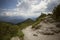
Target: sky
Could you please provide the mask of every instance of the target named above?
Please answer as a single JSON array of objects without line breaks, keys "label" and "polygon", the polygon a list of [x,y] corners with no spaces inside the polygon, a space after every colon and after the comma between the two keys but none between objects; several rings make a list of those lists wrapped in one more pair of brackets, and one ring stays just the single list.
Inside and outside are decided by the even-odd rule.
[{"label": "sky", "polygon": [[30,18],[34,18],[40,16],[40,15],[42,12],[45,13],[51,13],[54,7],[58,5],[59,3],[60,5],[60,0],[0,0],[0,19],[3,18],[4,19],[8,17],[12,17],[10,18],[15,17]]}]

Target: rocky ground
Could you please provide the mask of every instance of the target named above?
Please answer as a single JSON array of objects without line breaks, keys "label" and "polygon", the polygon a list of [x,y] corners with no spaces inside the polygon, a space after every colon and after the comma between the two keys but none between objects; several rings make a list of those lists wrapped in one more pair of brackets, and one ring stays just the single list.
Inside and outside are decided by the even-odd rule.
[{"label": "rocky ground", "polygon": [[17,37],[12,37],[11,40],[20,40],[20,38],[16,36]]},{"label": "rocky ground", "polygon": [[[60,40],[60,25],[59,27],[60,23],[54,22],[55,21],[51,18],[46,18],[45,20],[41,22],[37,25],[36,26],[36,27],[32,29],[32,26],[28,26],[28,27],[22,30],[24,34],[24,40]],[[20,40],[18,39],[14,39],[14,38],[11,40]],[[57,26],[57,24],[58,24],[58,25]],[[16,38],[17,38],[17,37],[16,36]]]},{"label": "rocky ground", "polygon": [[[27,28],[22,30],[25,36],[24,35],[24,40],[60,40],[60,33],[52,35],[51,34],[47,35],[49,33],[43,33],[42,31],[42,33],[38,30],[33,30],[32,31],[31,26],[27,27]],[[45,31],[44,30],[44,32],[45,32]],[[46,34],[46,35],[45,36],[45,34]]]},{"label": "rocky ground", "polygon": [[25,36],[24,35],[24,40],[60,40],[60,28],[56,26],[56,24],[60,24],[60,23],[53,22],[55,21],[53,19],[48,17],[48,18],[45,19],[45,20],[41,22],[37,25],[36,26],[36,27],[32,29],[32,26],[27,27],[27,28],[22,30]]}]

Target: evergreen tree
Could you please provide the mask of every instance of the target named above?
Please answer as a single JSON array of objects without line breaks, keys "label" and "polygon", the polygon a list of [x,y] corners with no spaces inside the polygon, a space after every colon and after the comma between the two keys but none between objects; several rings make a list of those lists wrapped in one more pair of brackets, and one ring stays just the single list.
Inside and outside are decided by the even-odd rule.
[{"label": "evergreen tree", "polygon": [[53,9],[53,18],[58,22],[60,22],[60,3],[58,6]]}]

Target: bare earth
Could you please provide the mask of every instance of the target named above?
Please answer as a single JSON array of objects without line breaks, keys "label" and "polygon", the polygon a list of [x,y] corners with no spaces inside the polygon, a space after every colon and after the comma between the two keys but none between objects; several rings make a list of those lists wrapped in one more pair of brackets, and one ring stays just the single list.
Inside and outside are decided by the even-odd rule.
[{"label": "bare earth", "polygon": [[20,38],[16,36],[17,37],[12,37],[11,40],[20,40]]},{"label": "bare earth", "polygon": [[[30,26],[28,27],[27,28],[22,30],[24,34],[24,40],[60,40],[60,33],[53,35],[43,35],[39,33],[38,35],[35,30],[34,32],[31,28],[33,26]],[[36,34],[36,36],[33,35]]]},{"label": "bare earth", "polygon": [[[24,33],[24,40],[60,40],[60,28],[55,25],[58,24],[51,19],[52,18],[47,18],[47,19],[41,22],[37,25],[36,25],[34,29],[33,27],[33,30],[31,25],[21,31]],[[13,37],[12,40],[21,40],[17,37]],[[37,28],[38,26],[38,30]],[[52,22],[52,23],[51,24],[51,22]],[[60,24],[60,23],[59,22],[59,24]]]},{"label": "bare earth", "polygon": [[[54,25],[56,24],[48,23],[40,22],[42,23],[38,24],[39,26],[42,25],[39,29],[36,30],[32,29],[32,26],[28,26],[28,27],[22,30],[22,31],[24,34],[24,40],[60,40],[60,33],[55,33],[52,31],[50,30],[54,30],[55,32],[59,32],[60,28],[58,28]],[[12,40],[20,40],[19,37],[14,37],[12,38],[10,39]],[[46,33],[44,34],[49,33],[54,33],[54,35],[45,35],[41,33]]]}]

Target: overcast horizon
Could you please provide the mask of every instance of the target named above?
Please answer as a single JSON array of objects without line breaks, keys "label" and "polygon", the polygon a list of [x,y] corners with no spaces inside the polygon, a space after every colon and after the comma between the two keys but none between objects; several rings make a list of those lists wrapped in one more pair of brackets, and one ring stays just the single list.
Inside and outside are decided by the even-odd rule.
[{"label": "overcast horizon", "polygon": [[60,0],[0,0],[0,20],[8,20],[8,21],[12,19],[23,19],[21,20],[29,18],[35,18],[39,16],[40,16],[41,12],[48,13],[52,12],[53,8],[59,4],[60,4]]}]

